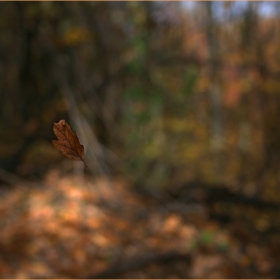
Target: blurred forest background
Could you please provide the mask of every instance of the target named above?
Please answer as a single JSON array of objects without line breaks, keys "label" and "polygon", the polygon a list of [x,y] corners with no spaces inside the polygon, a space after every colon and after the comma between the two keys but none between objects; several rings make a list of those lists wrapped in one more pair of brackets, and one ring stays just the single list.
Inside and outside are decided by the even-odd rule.
[{"label": "blurred forest background", "polygon": [[[280,278],[280,191],[280,2],[0,2],[0,9],[0,236],[0,277],[5,278],[138,278]],[[81,142],[85,147],[85,158],[89,168],[84,170],[83,163],[70,161],[53,147],[51,141],[56,138],[52,130],[53,124],[64,118],[77,133]]]}]

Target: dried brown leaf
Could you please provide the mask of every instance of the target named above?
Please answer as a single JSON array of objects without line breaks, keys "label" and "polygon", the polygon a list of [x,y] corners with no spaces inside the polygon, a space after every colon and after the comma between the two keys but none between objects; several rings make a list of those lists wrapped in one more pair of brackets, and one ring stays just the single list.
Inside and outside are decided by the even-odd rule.
[{"label": "dried brown leaf", "polygon": [[60,120],[58,123],[54,123],[53,128],[54,132],[58,139],[59,140],[53,140],[52,142],[54,146],[55,147],[62,152],[62,154],[71,159],[84,162],[84,146],[80,144],[77,134],[72,132],[71,128],[68,123],[64,120]]}]

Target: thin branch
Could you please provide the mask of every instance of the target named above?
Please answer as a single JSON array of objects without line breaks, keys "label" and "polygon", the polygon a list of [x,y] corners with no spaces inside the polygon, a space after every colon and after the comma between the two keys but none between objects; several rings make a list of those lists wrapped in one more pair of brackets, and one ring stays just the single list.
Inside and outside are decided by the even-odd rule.
[{"label": "thin branch", "polygon": [[155,254],[156,253],[148,253],[141,256],[137,256],[126,260],[121,263],[117,262],[108,268],[101,272],[94,275],[90,275],[87,279],[92,278],[97,278],[101,279],[108,278],[115,278],[128,271],[140,269],[150,264],[155,263],[168,263],[176,261],[185,261],[189,265],[191,264],[192,258],[190,254],[173,251],[168,252]]}]

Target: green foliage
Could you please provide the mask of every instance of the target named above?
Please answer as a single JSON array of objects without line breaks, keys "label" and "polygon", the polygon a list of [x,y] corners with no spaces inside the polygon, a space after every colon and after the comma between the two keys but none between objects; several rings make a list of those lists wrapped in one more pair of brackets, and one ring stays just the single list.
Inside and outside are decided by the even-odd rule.
[{"label": "green foliage", "polygon": [[220,238],[224,236],[219,232],[208,230],[206,229],[201,231],[198,235],[196,239],[192,240],[190,244],[190,249],[193,250],[201,249],[204,250],[214,250],[218,249],[220,251],[225,251],[229,250],[229,245],[230,247],[229,241],[224,238]]},{"label": "green foliage", "polygon": [[199,77],[199,73],[197,67],[190,65],[185,71],[185,73],[183,73],[183,78],[185,81],[185,85],[183,86],[182,93],[182,99],[185,98],[187,98],[195,92],[195,87]]}]

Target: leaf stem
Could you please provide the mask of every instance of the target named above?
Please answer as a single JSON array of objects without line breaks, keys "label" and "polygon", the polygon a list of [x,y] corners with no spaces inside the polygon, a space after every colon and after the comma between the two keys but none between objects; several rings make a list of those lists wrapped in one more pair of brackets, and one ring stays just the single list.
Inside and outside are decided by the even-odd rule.
[{"label": "leaf stem", "polygon": [[82,160],[86,168],[89,168],[85,161],[83,160]]}]

